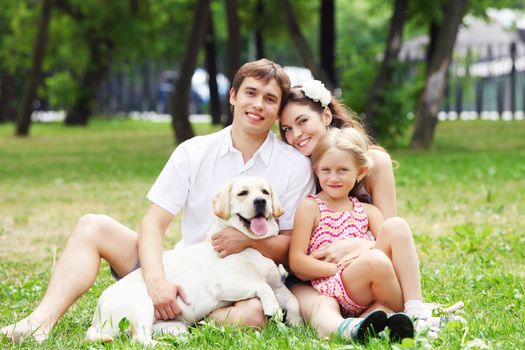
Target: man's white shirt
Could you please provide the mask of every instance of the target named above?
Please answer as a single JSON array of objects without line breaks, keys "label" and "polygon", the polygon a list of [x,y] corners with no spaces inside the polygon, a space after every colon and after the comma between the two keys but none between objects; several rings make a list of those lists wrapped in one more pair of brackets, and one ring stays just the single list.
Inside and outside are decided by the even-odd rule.
[{"label": "man's white shirt", "polygon": [[261,176],[269,180],[285,210],[285,214],[279,218],[279,226],[281,230],[292,229],[295,211],[300,201],[315,190],[315,185],[310,160],[292,147],[278,139],[271,131],[265,141],[248,162],[244,163],[241,152],[233,147],[231,136],[231,125],[218,132],[208,135],[195,137],[180,144],[174,151],[147,195],[149,200],[174,215],[183,210],[181,226],[182,230],[182,244],[187,245],[203,241],[216,220],[212,207],[211,198],[230,180],[238,176]]}]

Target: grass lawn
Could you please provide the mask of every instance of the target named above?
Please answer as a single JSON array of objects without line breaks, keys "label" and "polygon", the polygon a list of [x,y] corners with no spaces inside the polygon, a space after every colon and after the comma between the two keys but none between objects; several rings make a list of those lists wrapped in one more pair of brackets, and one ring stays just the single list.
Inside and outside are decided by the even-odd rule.
[{"label": "grass lawn", "polygon": [[[434,147],[428,152],[413,152],[401,147],[391,153],[399,163],[396,173],[399,213],[411,223],[420,255],[425,300],[449,305],[460,300],[465,302],[464,316],[469,325],[450,324],[435,340],[418,339],[397,346],[401,348],[426,348],[449,349],[472,348],[474,344],[482,344],[477,348],[515,349],[524,344],[525,222],[525,122],[451,121],[438,124]],[[105,213],[136,229],[147,206],[146,194],[174,147],[169,124],[115,120],[107,122],[96,120],[87,128],[67,128],[58,124],[34,124],[29,139],[13,138],[13,125],[0,125],[0,326],[25,317],[36,305],[44,293],[55,259],[59,255],[77,219],[85,213]],[[261,331],[219,327],[208,324],[195,328],[190,336],[176,339],[164,337],[158,348],[243,349],[354,349],[362,346],[342,342],[336,339],[320,340],[309,326],[294,329],[272,322]],[[124,336],[111,344],[103,345],[84,341],[84,334],[90,323],[98,295],[112,282],[107,265],[103,264],[95,286],[67,312],[47,341],[40,345],[30,340],[14,346],[0,337],[0,347],[8,349],[68,349],[141,348]],[[179,236],[178,221],[167,232],[166,248],[170,248]],[[385,341],[373,339],[366,349],[387,349],[391,346]],[[200,126],[198,133],[210,132],[210,127]]]}]

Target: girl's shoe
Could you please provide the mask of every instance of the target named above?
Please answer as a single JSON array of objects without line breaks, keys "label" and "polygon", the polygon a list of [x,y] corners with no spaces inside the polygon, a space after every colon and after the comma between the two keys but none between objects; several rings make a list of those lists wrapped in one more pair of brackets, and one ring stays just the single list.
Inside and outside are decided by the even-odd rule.
[{"label": "girl's shoe", "polygon": [[389,336],[391,342],[398,342],[405,338],[413,338],[415,332],[414,325],[410,317],[403,313],[395,313],[388,316],[387,321],[387,326],[390,330]]},{"label": "girl's shoe", "polygon": [[343,321],[339,327],[338,334],[340,338],[351,339],[358,342],[364,342],[368,337],[372,337],[384,330],[388,322],[387,314],[382,310],[374,310],[364,318],[350,318]]}]

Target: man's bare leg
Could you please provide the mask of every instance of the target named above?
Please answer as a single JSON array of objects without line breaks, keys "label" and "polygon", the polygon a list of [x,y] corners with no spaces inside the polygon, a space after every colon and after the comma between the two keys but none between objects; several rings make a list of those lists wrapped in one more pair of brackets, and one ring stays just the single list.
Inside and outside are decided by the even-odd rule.
[{"label": "man's bare leg", "polygon": [[101,258],[107,260],[114,269],[121,277],[132,271],[138,259],[137,242],[137,233],[126,227],[108,216],[88,214],[79,219],[55,268],[52,273],[47,290],[41,302],[30,315],[14,324],[1,328],[0,332],[4,334],[13,341],[19,341],[22,337],[31,336],[40,342],[46,339],[50,331],[60,318],[73,303],[91,287],[97,276]]},{"label": "man's bare leg", "polygon": [[324,338],[329,337],[333,334],[337,334],[337,331],[341,323],[345,320],[341,313],[338,301],[334,298],[322,295],[321,295],[310,285],[299,285],[293,286],[294,295],[298,296],[298,300],[300,300],[303,317],[306,321],[310,322],[312,326],[317,332],[320,338]]},{"label": "man's bare leg", "polygon": [[261,302],[257,297],[253,299],[244,300],[236,302],[233,306],[219,309],[211,313],[208,317],[218,323],[222,323],[237,326],[246,326],[260,328],[266,324],[266,318],[264,314]]}]

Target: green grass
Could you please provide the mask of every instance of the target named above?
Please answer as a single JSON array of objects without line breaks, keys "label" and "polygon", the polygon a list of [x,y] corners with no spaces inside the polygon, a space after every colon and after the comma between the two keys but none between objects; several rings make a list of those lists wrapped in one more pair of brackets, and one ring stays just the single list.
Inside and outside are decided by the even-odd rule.
[{"label": "green grass", "polygon": [[[466,348],[477,339],[493,349],[514,349],[525,343],[524,325],[525,245],[525,223],[522,218],[525,211],[525,122],[456,121],[439,123],[433,148],[426,152],[415,152],[405,149],[395,150],[392,155],[400,164],[396,171],[399,213],[409,221],[413,229],[421,260],[423,291],[426,300],[448,305],[462,299],[465,303],[464,316],[468,321],[467,328],[453,323],[434,340],[416,339],[415,343],[406,342],[400,348],[422,348],[455,349]],[[87,128],[66,128],[58,124],[34,124],[29,139],[13,138],[13,125],[0,125],[0,325],[8,324],[28,314],[41,298],[46,288],[55,256],[59,255],[78,217],[89,212],[106,213],[135,229],[147,207],[146,194],[174,147],[170,125],[118,120],[108,122],[96,120]],[[159,348],[210,349],[348,349],[361,347],[334,339],[320,340],[309,326],[292,329],[271,321],[263,330],[257,331],[204,324],[194,329],[190,336],[176,339],[164,337]],[[70,349],[74,348],[99,349],[141,348],[123,337],[108,345],[95,344],[84,341],[84,333],[90,324],[97,297],[112,281],[105,263],[95,286],[70,309],[56,327],[49,340],[40,345],[30,341],[14,345],[0,338],[0,347],[11,349]],[[179,237],[177,220],[167,233],[166,248],[170,247]],[[389,349],[388,342],[376,339],[367,344],[366,349]],[[210,128],[202,126],[198,133],[210,132]]]}]

